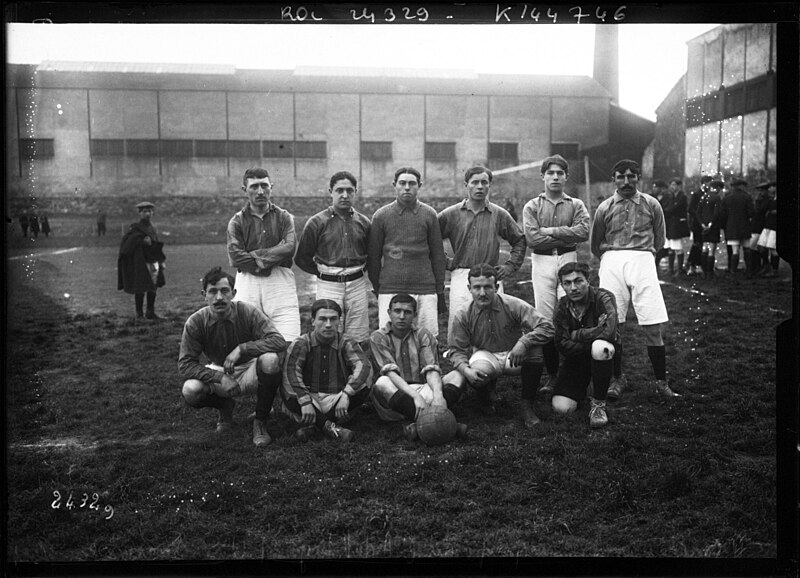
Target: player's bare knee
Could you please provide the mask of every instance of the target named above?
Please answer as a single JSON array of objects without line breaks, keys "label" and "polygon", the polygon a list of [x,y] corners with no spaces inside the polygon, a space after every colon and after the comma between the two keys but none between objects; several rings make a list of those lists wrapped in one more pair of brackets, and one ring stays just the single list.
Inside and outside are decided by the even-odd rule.
[{"label": "player's bare knee", "polygon": [[281,372],[281,361],[280,357],[277,353],[273,353],[265,353],[259,356],[257,362],[262,373],[269,374],[276,374]]},{"label": "player's bare knee", "polygon": [[398,390],[390,378],[384,375],[378,378],[373,385],[373,390],[375,394],[388,401]]},{"label": "player's bare knee", "polygon": [[208,388],[202,381],[194,379],[189,379],[184,382],[182,389],[182,394],[187,404],[195,408],[199,404],[201,397],[207,393]]},{"label": "player's bare knee", "polygon": [[576,411],[578,404],[575,400],[564,396],[554,395],[551,402],[553,411],[558,414],[565,415]]}]

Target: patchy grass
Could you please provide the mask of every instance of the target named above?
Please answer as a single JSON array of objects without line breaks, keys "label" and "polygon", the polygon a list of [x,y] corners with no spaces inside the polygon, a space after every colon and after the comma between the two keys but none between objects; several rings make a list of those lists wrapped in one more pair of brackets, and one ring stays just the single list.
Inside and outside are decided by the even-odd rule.
[{"label": "patchy grass", "polygon": [[[357,442],[345,447],[318,437],[304,445],[293,438],[290,420],[280,416],[268,422],[274,441],[265,451],[253,447],[246,418],[255,401],[241,398],[234,413],[238,425],[229,437],[214,434],[215,412],[187,408],[181,399],[177,355],[183,320],[201,304],[198,278],[211,263],[224,264],[224,245],[174,247],[168,255],[168,286],[158,293],[163,323],[134,322],[131,297],[115,291],[115,247],[89,247],[75,253],[10,261],[7,332],[7,429],[8,555],[11,562],[264,559],[594,556],[692,558],[774,558],[776,554],[775,326],[792,314],[789,284],[760,279],[748,282],[723,276],[715,281],[679,280],[662,286],[671,319],[666,335],[668,372],[681,398],[669,402],[656,396],[641,332],[633,320],[625,326],[625,368],[632,390],[609,409],[610,426],[591,432],[585,406],[576,415],[556,419],[544,404],[538,407],[542,422],[534,434],[523,430],[518,416],[519,385],[513,378],[499,381],[497,416],[482,417],[470,397],[454,408],[457,417],[471,428],[467,439],[434,449],[405,441],[398,426],[383,425],[369,407],[359,410],[353,425]],[[528,264],[508,285],[508,292],[531,299]],[[70,510],[66,505],[70,493],[76,502]],[[300,299],[306,310],[312,297]]]}]

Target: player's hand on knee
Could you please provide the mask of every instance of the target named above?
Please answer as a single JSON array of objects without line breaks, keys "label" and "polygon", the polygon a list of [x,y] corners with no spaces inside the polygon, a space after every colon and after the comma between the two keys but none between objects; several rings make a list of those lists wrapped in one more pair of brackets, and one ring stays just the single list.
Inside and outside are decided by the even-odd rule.
[{"label": "player's hand on knee", "polygon": [[337,402],[335,410],[335,414],[338,419],[341,419],[347,417],[349,409],[349,401],[350,399],[348,395],[343,393]]},{"label": "player's hand on knee", "polygon": [[521,365],[524,359],[526,354],[526,350],[525,346],[518,341],[508,354],[509,363],[512,367],[516,367]]},{"label": "player's hand on knee", "polygon": [[310,403],[305,405],[301,406],[301,423],[305,426],[309,426],[314,424],[316,416],[316,413],[314,409],[313,404]]},{"label": "player's hand on knee", "polygon": [[415,421],[419,416],[420,412],[425,409],[427,409],[428,405],[426,401],[420,396],[414,397],[415,413]]},{"label": "player's hand on knee", "polygon": [[476,370],[470,367],[463,368],[463,374],[466,379],[470,383],[476,386],[481,386],[488,382],[489,376],[484,372],[480,370]]}]

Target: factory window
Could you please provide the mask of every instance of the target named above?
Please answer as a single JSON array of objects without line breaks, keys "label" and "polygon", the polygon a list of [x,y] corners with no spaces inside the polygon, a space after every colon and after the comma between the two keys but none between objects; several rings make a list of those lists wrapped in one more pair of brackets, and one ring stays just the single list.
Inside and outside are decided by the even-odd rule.
[{"label": "factory window", "polygon": [[518,163],[518,143],[498,143],[489,142],[488,155],[489,160],[508,161],[515,163]]},{"label": "factory window", "polygon": [[702,97],[697,97],[686,101],[686,123],[688,127],[697,126],[703,124],[703,111],[702,107],[703,99]]},{"label": "factory window", "polygon": [[124,156],[124,140],[120,139],[91,139],[91,156]]},{"label": "factory window", "polygon": [[232,141],[228,141],[228,153],[230,157],[239,158],[258,158],[261,156],[260,145],[260,141],[243,141],[236,140]]},{"label": "factory window", "polygon": [[138,156],[140,157],[147,156],[158,157],[158,148],[159,140],[133,139],[128,139],[126,142],[126,152],[127,156]]},{"label": "factory window", "polygon": [[746,90],[746,111],[751,112],[770,108],[774,104],[772,85],[771,80],[775,77],[765,77],[752,82],[748,83]]},{"label": "factory window", "polygon": [[223,157],[227,156],[227,141],[221,140],[195,140],[195,156],[200,157]]},{"label": "factory window", "polygon": [[19,139],[19,145],[20,155],[22,158],[29,159],[50,157],[54,156],[54,139]]},{"label": "factory window", "polygon": [[291,158],[293,155],[293,147],[291,141],[263,141],[262,143],[263,157],[268,158]]},{"label": "factory window", "polygon": [[193,150],[193,141],[189,140],[160,140],[160,154],[164,157],[191,157],[194,155]]},{"label": "factory window", "polygon": [[361,157],[363,160],[380,161],[391,161],[393,157],[392,152],[392,142],[370,141],[362,141],[360,147]]},{"label": "factory window", "polygon": [[735,88],[726,90],[725,95],[725,100],[724,105],[726,118],[737,116],[744,113],[745,105],[745,91],[744,86],[741,85]]},{"label": "factory window", "polygon": [[579,143],[551,143],[551,155],[559,154],[566,159],[579,159]]},{"label": "factory window", "polygon": [[705,96],[703,100],[703,117],[705,122],[718,121],[724,118],[723,100],[721,96],[722,92],[715,92]]},{"label": "factory window", "polygon": [[455,142],[425,142],[425,155],[428,160],[435,161],[451,161],[456,160],[456,146]]},{"label": "factory window", "polygon": [[327,149],[325,141],[294,141],[294,153],[297,158],[323,159],[327,157]]}]

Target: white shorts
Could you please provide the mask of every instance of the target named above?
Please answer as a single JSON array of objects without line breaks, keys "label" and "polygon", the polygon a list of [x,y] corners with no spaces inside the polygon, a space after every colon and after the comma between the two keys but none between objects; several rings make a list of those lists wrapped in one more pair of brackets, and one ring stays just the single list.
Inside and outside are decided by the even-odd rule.
[{"label": "white shorts", "polygon": [[629,306],[632,302],[639,325],[650,325],[668,322],[668,317],[652,253],[647,251],[617,250],[604,252],[600,260],[599,286],[612,292],[615,296],[619,323],[625,323]]},{"label": "white shorts", "polygon": [[764,247],[771,249],[776,249],[776,232],[775,230],[764,228],[759,238],[758,245]]},{"label": "white shorts", "polygon": [[299,307],[294,274],[291,270],[284,267],[277,266],[272,269],[270,276],[259,276],[243,271],[237,272],[235,285],[236,293],[234,301],[243,301],[260,308],[269,318],[288,343],[300,336],[301,331]]},{"label": "white shorts", "polygon": [[729,240],[725,240],[727,245],[738,249],[741,246],[747,243],[747,239],[731,239]]},{"label": "white shorts", "polygon": [[343,312],[340,322],[340,329],[345,335],[359,342],[366,341],[370,336],[369,319],[369,300],[368,295],[369,283],[366,275],[358,279],[346,282],[334,282],[317,279],[316,299],[330,299],[338,303]]},{"label": "white shorts", "polygon": [[679,238],[677,239],[667,239],[666,241],[665,248],[680,253],[684,252],[685,243],[689,241],[689,238]]},{"label": "white shorts", "polygon": [[[427,294],[421,295],[413,294],[412,296],[417,302],[417,311],[416,328],[423,327],[427,329],[437,338],[439,333],[438,322],[438,299],[436,294]],[[388,311],[391,298],[396,294],[378,294],[378,303],[379,327],[384,327],[390,320]]]},{"label": "white shorts", "polygon": [[[459,268],[451,271],[449,296],[448,331],[452,325],[456,312],[461,308],[469,305],[472,301],[472,295],[469,290],[468,285],[468,268]],[[500,281],[497,291],[499,295],[504,293],[502,280]]]},{"label": "white shorts", "polygon": [[[235,366],[232,377],[239,383],[241,394],[256,395],[258,384],[257,368],[256,364],[257,358],[253,358],[246,362]],[[217,371],[224,371],[224,367],[218,365],[213,363],[209,363],[204,367]]]},{"label": "white shorts", "polygon": [[758,243],[760,237],[760,233],[752,233],[750,239],[749,244],[749,248],[754,250],[757,249]]},{"label": "white shorts", "polygon": [[558,275],[558,270],[567,263],[577,261],[577,251],[573,251],[560,255],[538,255],[531,252],[531,274],[534,297],[534,305],[538,313],[548,320],[553,319],[555,309],[559,300],[565,293],[559,282]]}]

